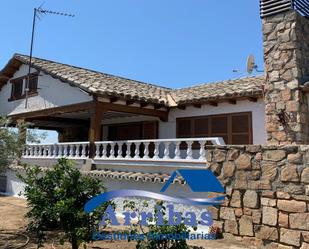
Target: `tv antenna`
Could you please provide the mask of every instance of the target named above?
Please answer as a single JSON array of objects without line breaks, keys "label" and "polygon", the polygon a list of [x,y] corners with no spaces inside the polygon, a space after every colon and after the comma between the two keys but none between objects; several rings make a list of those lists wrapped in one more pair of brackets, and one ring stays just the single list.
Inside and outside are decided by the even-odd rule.
[{"label": "tv antenna", "polygon": [[252,74],[254,70],[257,72],[263,72],[263,71],[258,69],[258,65],[255,63],[255,59],[254,55],[249,55],[247,59],[247,72],[248,74]]},{"label": "tv antenna", "polygon": [[28,73],[26,82],[25,93],[25,109],[29,108],[28,107],[28,100],[29,86],[30,78],[32,63],[33,46],[34,42],[34,37],[36,24],[36,20],[38,17],[39,21],[44,15],[56,15],[68,17],[75,17],[75,15],[69,13],[59,12],[43,9],[41,4],[41,6],[37,8],[34,8],[33,12],[32,31],[31,38],[30,51],[29,62]]}]

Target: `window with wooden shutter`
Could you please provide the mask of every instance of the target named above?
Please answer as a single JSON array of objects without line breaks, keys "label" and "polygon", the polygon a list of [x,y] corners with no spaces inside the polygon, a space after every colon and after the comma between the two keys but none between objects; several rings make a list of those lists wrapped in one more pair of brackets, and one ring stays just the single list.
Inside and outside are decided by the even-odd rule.
[{"label": "window with wooden shutter", "polygon": [[38,80],[38,75],[36,74],[31,74],[29,78],[29,93],[32,94],[30,93],[35,93],[37,92]]},{"label": "window with wooden shutter", "polygon": [[143,122],[142,125],[142,135],[143,139],[157,139],[158,137],[158,123],[156,122]]},{"label": "window with wooden shutter", "polygon": [[192,125],[192,119],[188,118],[189,119],[185,118],[186,119],[177,119],[176,125],[177,135],[177,136],[181,138],[192,137],[193,135],[192,130],[193,132]]},{"label": "window with wooden shutter", "polygon": [[21,77],[20,79],[16,79],[11,81],[12,85],[11,99],[18,99],[22,98],[23,84],[23,80]]},{"label": "window with wooden shutter", "polygon": [[180,118],[176,120],[177,128],[177,138],[209,137],[222,137],[226,144],[233,144],[237,145],[244,144],[252,144],[252,129],[251,112],[244,113],[225,114],[206,116],[193,117],[185,118]]},{"label": "window with wooden shutter", "polygon": [[247,113],[243,113],[239,114],[235,114],[231,115],[231,127],[232,139],[231,143],[234,144],[250,144],[252,143],[251,124],[251,117],[252,116]]}]

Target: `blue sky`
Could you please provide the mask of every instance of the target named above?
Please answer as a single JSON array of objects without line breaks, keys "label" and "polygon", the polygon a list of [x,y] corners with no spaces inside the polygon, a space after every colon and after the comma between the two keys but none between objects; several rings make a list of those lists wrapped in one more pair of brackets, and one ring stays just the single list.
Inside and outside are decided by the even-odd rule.
[{"label": "blue sky", "polygon": [[[71,64],[125,77],[170,87],[177,88],[196,84],[246,76],[245,66],[247,54],[255,54],[258,65],[263,66],[261,21],[259,17],[259,0],[237,0],[229,1],[207,0],[79,0],[46,0],[43,7],[52,10],[70,12],[76,14],[76,18],[67,18],[59,16],[46,16],[37,23],[34,52],[34,56]],[[0,20],[1,27],[0,68],[4,66],[12,55],[16,52],[28,54],[32,22],[33,8],[39,6],[44,1],[30,0],[2,0]],[[240,69],[240,73],[233,73],[232,69]]]}]

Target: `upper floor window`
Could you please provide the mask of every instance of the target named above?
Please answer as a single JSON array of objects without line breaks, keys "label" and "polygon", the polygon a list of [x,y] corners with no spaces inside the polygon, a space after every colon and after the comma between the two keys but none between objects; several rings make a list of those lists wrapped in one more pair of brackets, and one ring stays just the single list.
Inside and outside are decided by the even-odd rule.
[{"label": "upper floor window", "polygon": [[[24,76],[19,78],[13,79],[11,81],[12,87],[11,94],[11,98],[8,100],[15,100],[25,98],[26,88],[26,87],[28,76]],[[32,96],[37,94],[38,78],[38,74],[36,73],[32,73],[29,78],[29,83],[28,87],[29,91],[28,92],[28,96]]]},{"label": "upper floor window", "polygon": [[23,92],[23,79],[21,78],[17,79],[11,81],[12,85],[11,99],[18,99],[22,98]]}]

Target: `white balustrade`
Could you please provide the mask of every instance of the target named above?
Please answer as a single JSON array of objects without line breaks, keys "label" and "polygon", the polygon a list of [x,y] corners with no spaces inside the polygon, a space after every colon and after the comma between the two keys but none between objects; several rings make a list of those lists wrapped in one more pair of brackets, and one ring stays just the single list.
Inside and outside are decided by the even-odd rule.
[{"label": "white balustrade", "polygon": [[63,157],[70,158],[77,158],[75,159],[82,158],[86,158],[88,153],[88,142],[73,142],[71,143],[67,143],[45,144],[30,144],[26,145],[26,147],[23,153],[23,158],[59,158]]},{"label": "white balustrade", "polygon": [[[96,146],[95,160],[142,160],[149,161],[147,160],[160,161],[197,161],[202,162],[206,160],[206,152],[205,145],[208,143],[214,145],[225,145],[225,144],[222,138],[213,137],[215,138],[201,138],[167,139],[136,140],[120,141],[105,141],[95,142]],[[98,148],[103,148],[102,153],[98,152]]]},{"label": "white balustrade", "polygon": [[[94,151],[95,160],[127,160],[178,161],[195,161],[202,162],[206,160],[206,151],[205,144],[221,145],[225,144],[222,138],[213,137],[215,138],[194,138],[172,139],[131,140],[127,141],[105,141],[95,142],[95,153]],[[64,157],[74,159],[86,159],[89,155],[89,142],[69,142],[67,143],[45,144],[31,144],[27,145],[23,153],[23,158],[59,158]]]}]

